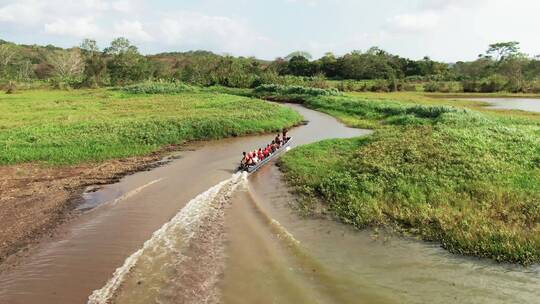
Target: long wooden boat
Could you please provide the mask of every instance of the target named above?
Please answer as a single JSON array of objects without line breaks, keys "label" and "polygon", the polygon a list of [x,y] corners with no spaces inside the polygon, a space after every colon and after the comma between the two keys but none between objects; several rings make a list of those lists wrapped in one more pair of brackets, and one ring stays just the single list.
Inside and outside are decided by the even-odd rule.
[{"label": "long wooden boat", "polygon": [[292,141],[292,137],[290,137],[285,144],[284,144],[277,150],[268,157],[256,164],[256,165],[245,167],[241,165],[239,166],[238,171],[245,171],[249,173],[252,173],[256,171],[267,163],[271,161],[272,159],[276,158],[282,153],[290,149],[290,145]]}]

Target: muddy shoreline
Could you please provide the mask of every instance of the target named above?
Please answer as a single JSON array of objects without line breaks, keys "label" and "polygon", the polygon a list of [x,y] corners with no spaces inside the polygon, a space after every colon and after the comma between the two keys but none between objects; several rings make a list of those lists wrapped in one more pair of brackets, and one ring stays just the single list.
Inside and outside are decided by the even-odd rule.
[{"label": "muddy shoreline", "polygon": [[167,146],[149,155],[108,161],[98,164],[85,164],[74,166],[51,167],[35,164],[25,164],[0,167],[0,273],[18,265],[34,246],[44,240],[55,236],[59,227],[85,212],[75,208],[83,202],[83,193],[91,187],[93,191],[97,190],[102,186],[118,182],[123,177],[139,172],[152,169],[168,163],[170,154],[188,149],[190,144],[180,144]]}]

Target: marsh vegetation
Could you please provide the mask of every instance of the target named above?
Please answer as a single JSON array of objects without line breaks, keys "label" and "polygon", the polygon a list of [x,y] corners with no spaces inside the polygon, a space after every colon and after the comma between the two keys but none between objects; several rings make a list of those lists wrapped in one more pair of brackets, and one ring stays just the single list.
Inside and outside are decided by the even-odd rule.
[{"label": "marsh vegetation", "polygon": [[330,140],[298,148],[283,157],[282,163],[287,179],[302,196],[302,206],[309,211],[320,198],[327,207],[343,221],[359,228],[387,225],[420,236],[424,239],[441,242],[444,247],[453,252],[492,258],[496,260],[527,264],[540,261],[540,123],[537,119],[501,116],[442,105],[419,105],[391,99],[381,100],[352,96],[330,97],[314,97],[306,95],[302,101],[307,107],[328,113],[352,126],[376,129],[375,133],[367,138]]}]

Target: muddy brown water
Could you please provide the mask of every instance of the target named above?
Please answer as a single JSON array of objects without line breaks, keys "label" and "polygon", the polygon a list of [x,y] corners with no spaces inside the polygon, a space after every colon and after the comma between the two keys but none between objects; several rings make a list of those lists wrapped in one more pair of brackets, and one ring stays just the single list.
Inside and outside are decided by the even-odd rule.
[{"label": "muddy brown water", "polygon": [[[277,168],[270,163],[251,176],[232,173],[241,151],[247,147],[258,147],[271,140],[272,136],[255,136],[200,144],[165,166],[126,177],[120,182],[87,195],[87,208],[98,206],[65,226],[57,237],[40,245],[21,265],[0,275],[0,303],[214,303],[449,303],[537,303],[540,298],[540,275],[537,267],[524,268],[450,255],[436,245],[384,234],[374,237],[374,231],[359,231],[333,221],[300,217],[290,206],[295,201],[283,183]],[[291,131],[296,146],[328,138],[360,136],[369,132],[345,127],[329,116],[290,104],[311,123]]]}]

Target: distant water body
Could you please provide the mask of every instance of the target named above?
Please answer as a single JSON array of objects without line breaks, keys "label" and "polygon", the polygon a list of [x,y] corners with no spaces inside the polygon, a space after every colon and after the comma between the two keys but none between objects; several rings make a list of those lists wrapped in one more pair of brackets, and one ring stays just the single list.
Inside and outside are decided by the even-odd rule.
[{"label": "distant water body", "polygon": [[467,98],[467,100],[481,101],[489,104],[488,108],[496,109],[519,110],[533,112],[540,112],[540,99],[530,98]]}]

